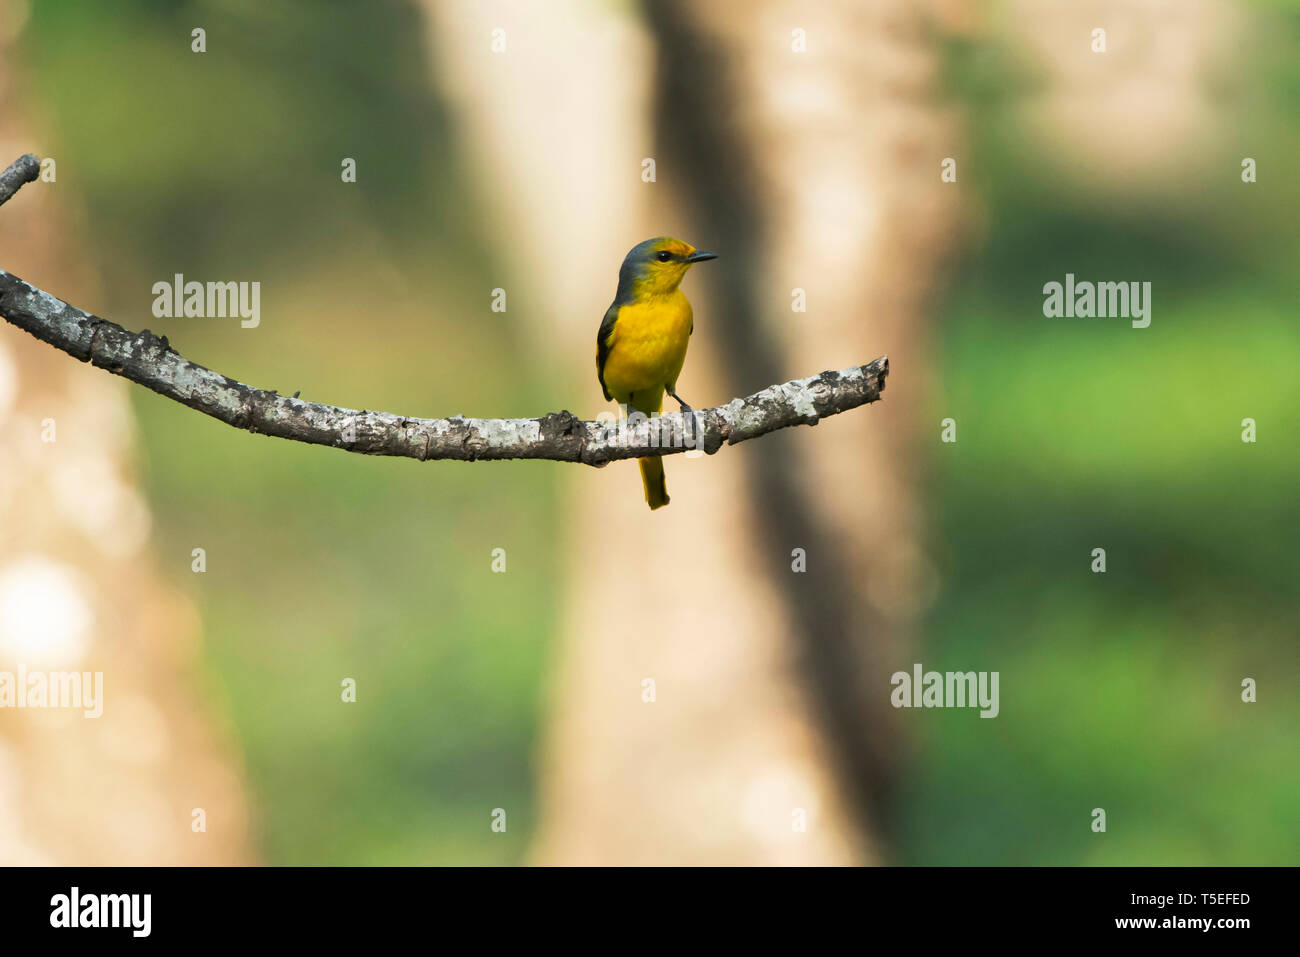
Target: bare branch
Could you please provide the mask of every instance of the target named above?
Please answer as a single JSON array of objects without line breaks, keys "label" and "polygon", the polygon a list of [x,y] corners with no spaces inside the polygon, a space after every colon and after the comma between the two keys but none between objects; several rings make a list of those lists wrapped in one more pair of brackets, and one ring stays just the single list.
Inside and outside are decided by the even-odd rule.
[{"label": "bare branch", "polygon": [[[672,454],[699,447],[711,455],[724,444],[735,444],[788,426],[807,424],[879,399],[888,373],[888,357],[880,357],[869,364],[776,385],[723,406],[693,413],[684,424],[681,413],[619,421],[580,421],[567,410],[533,419],[418,418],[318,404],[250,387],[183,358],[166,340],[147,331],[136,333],[76,308],[0,269],[0,314],[9,322],[57,348],[230,425],[256,433],[367,454],[457,460],[542,459],[601,466],[613,460]],[[0,202],[29,179],[32,157],[23,157],[0,177]]]},{"label": "bare branch", "polygon": [[0,206],[6,202],[26,183],[37,179],[40,172],[40,160],[33,154],[25,154],[13,163],[10,167],[0,174]]}]

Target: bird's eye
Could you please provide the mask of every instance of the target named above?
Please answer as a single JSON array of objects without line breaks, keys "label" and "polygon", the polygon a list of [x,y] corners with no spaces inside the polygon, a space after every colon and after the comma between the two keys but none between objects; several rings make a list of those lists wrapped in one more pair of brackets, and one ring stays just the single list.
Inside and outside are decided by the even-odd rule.
[{"label": "bird's eye", "polygon": [[673,258],[673,254],[668,251],[662,251],[658,253],[656,258],[661,262],[669,262]]}]

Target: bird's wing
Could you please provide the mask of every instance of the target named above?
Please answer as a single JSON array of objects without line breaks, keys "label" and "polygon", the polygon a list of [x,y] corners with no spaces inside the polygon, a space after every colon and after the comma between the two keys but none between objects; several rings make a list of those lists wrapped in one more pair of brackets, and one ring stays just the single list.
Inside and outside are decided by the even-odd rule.
[{"label": "bird's wing", "polygon": [[613,400],[604,380],[604,370],[611,348],[611,340],[619,313],[620,307],[618,303],[613,303],[609,308],[604,316],[598,331],[597,340],[597,359],[598,377],[606,400]]}]

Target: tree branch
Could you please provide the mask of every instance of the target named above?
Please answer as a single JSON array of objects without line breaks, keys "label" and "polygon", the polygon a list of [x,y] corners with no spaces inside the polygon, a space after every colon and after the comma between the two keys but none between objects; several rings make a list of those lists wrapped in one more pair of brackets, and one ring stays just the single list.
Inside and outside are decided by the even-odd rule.
[{"label": "tree branch", "polygon": [[[887,356],[869,364],[776,385],[719,407],[696,412],[685,422],[679,412],[648,419],[635,415],[628,421],[580,421],[567,410],[533,419],[418,418],[329,406],[250,387],[188,360],[146,329],[138,334],[68,304],[0,269],[0,315],[9,322],[82,361],[87,361],[230,425],[256,433],[367,454],[457,460],[541,459],[601,466],[613,460],[672,454],[699,447],[711,455],[720,448],[794,425],[807,424],[879,399],[889,370]],[[0,175],[0,205],[39,173],[39,161],[29,153]]]},{"label": "tree branch", "polygon": [[40,161],[34,154],[24,154],[0,175],[0,206],[6,202],[26,183],[37,179],[40,172]]}]

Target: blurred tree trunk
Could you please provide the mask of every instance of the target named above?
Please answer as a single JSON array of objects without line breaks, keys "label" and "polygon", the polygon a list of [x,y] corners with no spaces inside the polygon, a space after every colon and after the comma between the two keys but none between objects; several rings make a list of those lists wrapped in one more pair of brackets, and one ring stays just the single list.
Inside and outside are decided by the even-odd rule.
[{"label": "blurred tree trunk", "polygon": [[[820,4],[811,9],[735,3],[648,3],[643,27],[591,4],[428,3],[435,62],[481,180],[483,202],[510,278],[537,307],[528,317],[540,350],[572,386],[555,400],[588,417],[602,408],[593,363],[595,328],[613,293],[621,255],[641,238],[670,233],[719,252],[723,258],[695,269],[685,285],[696,306],[696,333],[679,390],[701,408],[778,381],[891,353],[894,371],[883,403],[827,423],[704,458],[668,460],[669,509],[648,512],[633,464],[572,474],[566,591],[544,771],[544,809],[535,857],[545,863],[850,863],[882,860],[882,815],[899,745],[888,706],[889,674],[905,661],[896,652],[931,585],[917,538],[915,435],[926,391],[925,308],[955,211],[939,177],[940,159],[952,154],[952,122],[932,101],[937,53],[924,42],[921,7],[907,2]],[[790,310],[795,287],[807,290],[808,312]],[[792,571],[793,549],[806,549],[807,573]],[[795,28],[807,31],[807,53],[790,48]],[[493,29],[504,29],[505,51],[489,52]],[[655,182],[640,178],[646,157],[656,159]]]},{"label": "blurred tree trunk", "polygon": [[[134,473],[133,419],[123,382],[58,352],[4,322],[0,327],[0,670],[103,672],[102,717],[84,717],[81,710],[0,708],[0,865],[33,864],[119,865],[247,863],[250,859],[241,776],[225,730],[195,703],[199,623],[193,607],[164,584],[148,550],[150,517]],[[76,158],[57,155],[58,182],[30,184],[0,210],[0,265],[83,306],[94,307],[100,291],[78,241],[87,233],[75,204]],[[12,56],[27,5],[0,0],[0,166],[46,145],[23,114],[24,106],[35,113],[40,94],[23,77]],[[206,812],[206,833],[192,831],[193,808]],[[188,554],[168,559],[188,568]]]}]

